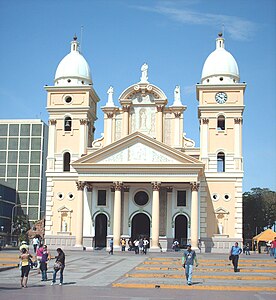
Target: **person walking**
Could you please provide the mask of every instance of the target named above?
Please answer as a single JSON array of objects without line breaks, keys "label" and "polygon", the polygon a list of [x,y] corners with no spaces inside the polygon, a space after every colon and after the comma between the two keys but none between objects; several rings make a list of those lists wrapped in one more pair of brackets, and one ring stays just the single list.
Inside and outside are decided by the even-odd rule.
[{"label": "person walking", "polygon": [[51,259],[50,254],[47,248],[47,245],[45,245],[44,244],[43,249],[42,255],[40,263],[40,268],[42,275],[42,280],[40,281],[47,281],[47,268],[48,270],[47,266],[50,259]]},{"label": "person walking", "polygon": [[40,265],[41,261],[44,248],[43,249],[43,244],[40,244],[36,251],[36,256],[37,266],[38,274],[40,274],[41,268],[40,270]]},{"label": "person walking", "polygon": [[232,263],[234,267],[234,272],[238,272],[238,265],[239,255],[241,254],[242,250],[238,245],[238,242],[235,242],[234,246],[231,247],[230,254],[230,258],[231,256]]},{"label": "person walking", "polygon": [[246,255],[250,255],[250,247],[249,243],[246,243],[245,248],[245,253]]},{"label": "person walking", "polygon": [[21,259],[20,263],[21,267],[21,282],[20,280],[21,287],[27,288],[28,277],[30,269],[30,261],[32,257],[32,255],[28,252],[26,248],[22,248],[21,253],[19,257]]},{"label": "person walking", "polygon": [[276,258],[276,236],[273,241],[271,243],[272,255],[274,258],[275,260]]},{"label": "person walking", "polygon": [[134,240],[135,254],[139,254],[139,240],[137,239],[135,240]]},{"label": "person walking", "polygon": [[143,242],[143,252],[146,256],[147,253],[147,249],[149,244],[149,242],[146,237],[144,237]]},{"label": "person walking", "polygon": [[125,251],[126,246],[126,242],[125,238],[122,238],[121,243],[122,251]]},{"label": "person walking", "polygon": [[114,244],[113,239],[114,238],[111,238],[110,243],[110,247],[109,254],[113,255]]},{"label": "person walking", "polygon": [[56,281],[56,276],[58,271],[60,271],[60,281],[59,285],[63,285],[63,274],[65,266],[65,254],[61,248],[57,248],[56,252],[57,250],[58,255],[55,257],[56,259],[54,266],[54,270],[53,277],[51,285],[54,285]]},{"label": "person walking", "polygon": [[182,259],[182,264],[185,269],[185,273],[187,282],[188,285],[192,285],[192,276],[194,263],[195,263],[197,268],[198,264],[197,259],[195,251],[191,249],[191,244],[188,244],[187,246],[187,250],[185,250]]},{"label": "person walking", "polygon": [[201,252],[202,244],[201,239],[198,239],[198,248],[201,254]]},{"label": "person walking", "polygon": [[37,248],[39,245],[39,240],[37,236],[35,236],[32,241],[33,244],[34,254],[36,254]]}]

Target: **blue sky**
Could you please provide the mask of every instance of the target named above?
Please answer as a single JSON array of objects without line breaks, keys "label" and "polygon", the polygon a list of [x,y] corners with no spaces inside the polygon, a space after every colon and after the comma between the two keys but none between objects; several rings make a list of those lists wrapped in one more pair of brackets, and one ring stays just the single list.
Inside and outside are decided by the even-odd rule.
[{"label": "blue sky", "polygon": [[241,81],[247,83],[243,129],[243,150],[245,174],[243,191],[247,191],[255,187],[266,187],[276,191],[276,99],[275,95],[276,73],[276,0],[233,0],[229,1],[213,0],[177,0],[173,1],[137,0],[24,0],[0,0],[1,56],[0,89],[0,119],[39,118],[47,122],[46,99],[45,85],[53,85],[54,76],[58,63],[70,50],[70,42],[75,32],[80,39],[81,26],[83,29],[81,50],[90,66],[94,87],[101,100],[98,106],[98,120],[96,124],[96,137],[100,136],[103,129],[103,115],[100,108],[107,102],[107,90],[111,84],[114,88],[115,105],[122,91],[130,85],[139,81],[141,65],[146,61],[149,66],[149,81],[163,90],[172,104],[174,87],[180,84],[182,103],[188,107],[184,116],[184,126],[187,137],[193,139],[199,147],[199,125],[197,117],[197,102],[195,92],[195,83],[200,82],[202,68],[206,58],[215,48],[215,40],[218,32],[224,30],[226,49],[232,53],[239,66]]}]

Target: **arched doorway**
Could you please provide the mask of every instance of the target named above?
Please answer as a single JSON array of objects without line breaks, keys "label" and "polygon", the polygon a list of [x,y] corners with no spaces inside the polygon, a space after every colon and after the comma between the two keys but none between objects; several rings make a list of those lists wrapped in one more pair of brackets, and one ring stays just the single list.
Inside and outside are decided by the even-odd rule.
[{"label": "arched doorway", "polygon": [[105,214],[99,214],[96,216],[95,225],[95,247],[106,247],[107,226],[107,218]]},{"label": "arched doorway", "polygon": [[184,215],[178,215],[175,219],[175,239],[180,243],[180,247],[183,248],[187,243],[187,233],[188,225],[187,227],[188,222],[187,217]]},{"label": "arched doorway", "polygon": [[142,213],[138,213],[132,218],[131,231],[131,237],[134,239],[144,237],[149,238],[150,236],[150,220],[149,218],[146,214]]}]

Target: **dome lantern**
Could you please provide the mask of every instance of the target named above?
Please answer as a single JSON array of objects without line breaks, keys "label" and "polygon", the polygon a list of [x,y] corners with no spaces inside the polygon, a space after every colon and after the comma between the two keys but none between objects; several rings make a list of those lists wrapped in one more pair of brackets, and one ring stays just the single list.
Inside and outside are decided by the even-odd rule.
[{"label": "dome lantern", "polygon": [[64,57],[59,64],[56,71],[55,76],[55,86],[71,86],[88,85],[92,85],[92,80],[88,63],[82,55],[79,50],[79,43],[75,35],[71,43],[71,52]]},{"label": "dome lantern", "polygon": [[239,73],[238,66],[234,57],[229,52],[225,50],[225,41],[221,33],[219,33],[216,42],[216,48],[207,58],[203,66],[201,82],[203,84],[231,84],[239,82]]}]

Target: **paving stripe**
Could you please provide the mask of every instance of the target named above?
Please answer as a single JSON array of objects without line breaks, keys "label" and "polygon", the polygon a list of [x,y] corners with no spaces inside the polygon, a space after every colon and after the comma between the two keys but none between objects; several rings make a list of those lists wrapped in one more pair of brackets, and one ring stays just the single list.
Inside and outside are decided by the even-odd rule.
[{"label": "paving stripe", "polygon": [[[273,261],[270,259],[250,260],[241,258],[240,257],[239,261],[245,263],[270,263]],[[176,262],[180,262],[181,264],[182,259],[178,258],[179,259],[169,258],[161,258],[155,257],[157,258],[148,258],[148,261],[156,261],[161,262],[159,261],[169,262],[167,261]],[[198,258],[199,261],[202,262],[212,263],[225,262],[227,263],[230,260],[226,259],[220,259],[216,260],[208,259],[202,259]]]},{"label": "paving stripe", "polygon": [[[166,262],[160,262],[146,261],[142,263],[146,265],[177,265],[180,263]],[[268,264],[263,263],[255,264],[243,264],[242,262],[238,264],[240,265],[238,266],[244,266],[248,267],[252,266],[259,267],[271,267],[271,263],[266,263]],[[202,265],[207,266],[228,266],[232,264],[230,262],[224,263],[205,263]],[[200,261],[199,262],[200,264]]]},{"label": "paving stripe", "polygon": [[151,289],[156,288],[171,289],[175,289],[190,290],[188,289],[196,290],[200,290],[227,291],[259,291],[272,292],[276,292],[276,287],[254,287],[248,286],[244,287],[240,286],[202,286],[194,285],[190,286],[182,285],[175,285],[157,284],[159,285],[153,284],[131,284],[116,283],[112,284],[113,287],[128,288],[140,288]]},{"label": "paving stripe", "polygon": [[18,264],[8,263],[4,263],[2,264],[1,262],[0,267],[5,267],[16,266],[17,268]]},{"label": "paving stripe", "polygon": [[[211,279],[230,280],[275,280],[276,278],[276,277],[266,276],[234,276],[214,275],[215,276],[207,275],[193,275],[193,278],[202,279]],[[125,277],[138,278],[163,278],[182,279],[187,277],[185,275],[167,274],[162,274],[154,273],[152,274],[140,273],[138,274],[126,274]]]},{"label": "paving stripe", "polygon": [[[172,261],[176,260],[174,261],[181,259],[178,257],[149,257],[148,260],[166,261],[170,260]],[[243,258],[245,257],[240,257],[240,259],[248,261],[265,261],[269,262],[273,260],[273,258],[269,259],[267,258],[253,259]],[[199,260],[206,261],[224,261],[228,259],[215,259],[209,258],[211,259],[204,258]],[[228,257],[228,254],[224,255]],[[199,257],[200,259],[200,256],[196,256]]]},{"label": "paving stripe", "polygon": [[[175,267],[136,267],[135,270],[153,270],[158,271],[156,270],[169,271],[183,271],[183,267],[179,268]],[[230,268],[224,269],[212,268],[202,268],[198,267],[196,270],[199,272],[233,272],[233,268],[229,269]],[[247,272],[252,273],[252,272],[257,273],[276,273],[276,269],[240,269],[240,272],[245,273]]]}]

